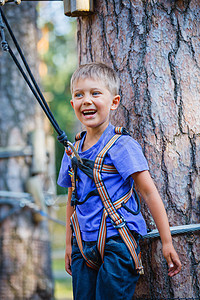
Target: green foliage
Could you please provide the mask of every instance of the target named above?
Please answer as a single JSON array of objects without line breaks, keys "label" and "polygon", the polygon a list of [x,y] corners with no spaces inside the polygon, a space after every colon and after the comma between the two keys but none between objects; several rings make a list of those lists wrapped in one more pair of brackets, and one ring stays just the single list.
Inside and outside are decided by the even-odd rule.
[{"label": "green foliage", "polygon": [[[51,240],[52,244],[52,251],[55,251],[65,249],[65,239],[66,231],[65,226],[63,226],[57,223],[53,222],[51,222],[50,225]],[[65,222],[66,218],[66,211],[67,195],[63,197],[65,202],[64,202],[60,205],[54,205],[56,216],[57,219],[63,222]],[[64,256],[63,257],[64,259]]]},{"label": "green foliage", "polygon": [[54,259],[52,263],[53,263],[53,270],[56,271],[65,271],[65,266],[64,255],[63,258],[59,259],[61,258],[58,259]]},{"label": "green foliage", "polygon": [[[55,300],[59,300],[63,299],[67,300],[71,300],[73,299],[72,290],[72,280],[71,276],[66,273],[65,268],[65,262],[64,258],[65,258],[64,252],[65,246],[65,237],[66,233],[65,230],[65,226],[60,226],[62,225],[52,222],[50,224],[51,241],[52,249],[52,267],[54,276],[55,284]],[[64,196],[62,203],[59,205],[55,207],[57,215],[57,219],[58,219],[64,222],[66,217],[65,213],[66,209],[65,197]],[[66,198],[67,200],[67,196],[66,194]]]},{"label": "green foliage", "polygon": [[70,277],[65,279],[60,279],[55,281],[55,300],[63,299],[68,300],[72,300],[73,298],[72,289],[72,285]]},{"label": "green foliage", "polygon": [[72,284],[72,280],[71,276],[67,274],[65,270],[65,267],[64,256],[63,259],[54,259],[53,262],[53,272],[60,272],[65,275],[61,278],[57,277],[55,279],[55,300],[64,299],[68,300],[67,299],[72,300],[73,299]]}]

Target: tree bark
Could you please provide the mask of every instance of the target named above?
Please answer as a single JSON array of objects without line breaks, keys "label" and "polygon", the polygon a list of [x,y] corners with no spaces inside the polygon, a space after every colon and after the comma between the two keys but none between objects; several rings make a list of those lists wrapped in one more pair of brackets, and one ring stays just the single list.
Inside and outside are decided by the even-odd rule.
[{"label": "tree bark", "polygon": [[[47,223],[46,221],[39,222],[34,222],[34,213],[27,207],[2,220],[5,216],[11,212],[13,206],[8,203],[4,205],[0,202],[0,209],[0,297],[2,300],[13,299],[53,299],[53,283],[51,270],[50,251],[50,241]],[[1,104],[0,141],[1,147],[9,147],[14,150],[16,146],[23,148],[29,144],[29,133],[38,128],[42,130],[44,126],[43,113],[18,70],[9,54],[1,51],[0,52],[0,82]],[[38,82],[38,66],[37,47],[38,35],[36,23],[36,1],[23,2],[18,6],[13,3],[5,4],[2,8],[34,75]],[[26,181],[32,174],[32,157],[27,158],[23,157],[0,158],[0,191],[24,193]],[[12,198],[12,194],[6,199],[1,195],[0,201],[10,201],[14,204],[21,199]],[[16,49],[9,37],[7,30],[5,28],[6,39],[16,55]]]},{"label": "tree bark", "polygon": [[[112,117],[112,124],[126,127],[132,135],[142,146],[150,167],[151,174],[162,197],[169,218],[170,226],[199,223],[200,209],[200,181],[199,177],[200,155],[200,90],[199,86],[200,78],[200,50],[199,46],[200,18],[200,5],[198,0],[186,1],[136,1],[122,0],[102,1],[96,0],[95,5],[95,14],[91,17],[78,17],[78,47],[79,63],[82,64],[93,61],[102,61],[114,68],[119,75],[121,82],[121,101],[119,109]],[[200,271],[199,264],[200,258],[199,241],[199,232],[173,237],[173,241],[182,262],[182,270],[180,274],[170,279],[167,274],[167,266],[162,255],[160,240],[142,241],[143,262],[145,267],[145,275],[141,276],[134,297],[143,299],[148,298],[155,299],[166,298],[173,299],[178,297],[187,298],[200,298]],[[142,210],[149,228],[156,228],[146,206],[142,203]]]}]

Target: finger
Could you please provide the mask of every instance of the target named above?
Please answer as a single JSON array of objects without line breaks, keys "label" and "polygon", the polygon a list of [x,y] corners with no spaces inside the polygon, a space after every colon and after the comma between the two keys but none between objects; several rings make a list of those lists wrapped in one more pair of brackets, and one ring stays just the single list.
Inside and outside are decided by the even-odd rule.
[{"label": "finger", "polygon": [[173,265],[173,267],[168,269],[168,276],[172,277],[177,274],[175,274],[176,270],[176,269]]},{"label": "finger", "polygon": [[66,270],[68,274],[72,276],[71,266],[70,268],[69,266]]},{"label": "finger", "polygon": [[174,272],[175,268],[174,264],[171,262],[169,263],[168,264],[168,275],[171,277]]},{"label": "finger", "polygon": [[168,272],[168,274],[171,278],[172,277],[176,275],[181,271],[176,268],[173,269]]},{"label": "finger", "polygon": [[67,273],[72,276],[72,274],[71,267],[67,267],[66,270]]},{"label": "finger", "polygon": [[70,275],[72,275],[71,267],[71,263],[69,258],[67,257],[65,261],[65,268],[66,272]]},{"label": "finger", "polygon": [[172,261],[169,265],[168,275],[171,277],[172,277],[177,274],[181,271],[181,263],[178,257],[174,257],[173,256]]},{"label": "finger", "polygon": [[178,274],[181,270],[181,268],[177,266],[175,267],[171,270],[168,272],[168,274],[171,278],[172,277]]},{"label": "finger", "polygon": [[168,271],[169,271],[173,270],[174,266],[172,259],[170,254],[166,256],[165,255],[166,262],[167,260],[168,268],[169,268]]}]

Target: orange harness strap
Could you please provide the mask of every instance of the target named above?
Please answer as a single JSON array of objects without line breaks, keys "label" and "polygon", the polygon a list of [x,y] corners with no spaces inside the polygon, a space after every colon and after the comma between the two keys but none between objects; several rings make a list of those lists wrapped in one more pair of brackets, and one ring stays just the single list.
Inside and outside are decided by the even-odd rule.
[{"label": "orange harness strap", "polygon": [[[113,145],[121,136],[121,127],[119,134],[114,135],[106,145],[97,156],[95,161],[94,168],[94,181],[104,206],[104,210],[110,218],[112,224],[118,231],[124,242],[128,248],[135,263],[136,270],[139,272],[142,272],[143,268],[136,252],[137,244],[133,236],[127,226],[125,221],[123,217],[119,215],[115,206],[111,200],[102,179],[101,172],[102,167],[105,156],[107,152]],[[106,222],[103,216],[100,228],[98,243],[99,251],[101,255],[103,261],[105,243],[106,235]],[[121,204],[124,201],[122,200]]]},{"label": "orange harness strap", "polygon": [[[110,198],[107,191],[101,176],[101,172],[116,173],[116,168],[108,166],[103,164],[104,159],[107,152],[113,145],[121,136],[123,128],[119,127],[115,129],[116,134],[110,140],[97,156],[95,160],[93,173],[94,179],[95,184],[98,191],[104,207],[98,236],[97,247],[102,259],[102,263],[104,260],[104,252],[106,240],[106,219],[108,215],[111,220],[112,225],[117,229],[121,237],[128,248],[135,263],[136,270],[141,274],[143,273],[143,268],[141,263],[140,254],[138,256],[136,252],[137,246],[135,239],[128,228],[124,219],[117,211],[121,206],[129,200],[132,194],[132,189],[125,195],[113,203]],[[100,266],[90,260],[84,255],[81,237],[80,227],[79,227],[77,215],[75,211],[71,218],[71,221],[80,251],[86,261],[86,264],[92,268],[98,270]],[[78,151],[79,142],[78,140],[75,144],[75,147]]]}]

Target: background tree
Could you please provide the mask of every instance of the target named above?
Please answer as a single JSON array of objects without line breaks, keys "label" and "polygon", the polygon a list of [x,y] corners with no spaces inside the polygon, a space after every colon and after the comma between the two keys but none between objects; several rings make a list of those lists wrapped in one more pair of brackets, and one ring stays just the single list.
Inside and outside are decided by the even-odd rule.
[{"label": "background tree", "polygon": [[[50,242],[48,229],[46,221],[37,222],[30,208],[26,207],[9,217],[2,220],[6,215],[10,213],[13,206],[8,203],[16,204],[24,199],[21,195],[26,191],[25,186],[28,178],[39,174],[33,174],[33,165],[32,154],[26,159],[21,155],[14,157],[9,157],[0,160],[0,187],[1,191],[0,206],[0,289],[0,299],[53,299],[53,284],[51,271],[50,250]],[[44,133],[44,122],[43,113],[20,74],[8,53],[3,53],[0,51],[0,81],[1,109],[0,136],[1,150],[9,154],[12,150],[26,148],[29,142],[29,133],[37,129]],[[36,9],[37,1],[23,2],[18,7],[14,4],[6,4],[3,9],[18,41],[21,46],[35,76],[38,82],[38,62],[37,51],[38,31],[36,25]],[[34,150],[45,152],[44,145],[39,141],[40,145]],[[42,171],[41,178],[41,182],[47,180],[46,173]],[[5,198],[2,191],[7,191],[10,196]],[[12,48],[14,48],[7,34],[6,38]],[[46,164],[42,160],[41,165]]]},{"label": "background tree", "polygon": [[[112,117],[113,124],[125,126],[142,146],[150,167],[151,172],[165,205],[171,226],[198,223],[200,212],[200,182],[199,178],[200,154],[200,90],[199,86],[200,78],[200,50],[199,46],[200,16],[200,6],[198,0],[186,1],[153,1],[105,0],[101,1],[97,0],[95,4],[95,14],[91,16],[78,18],[78,45],[79,63],[81,64],[93,61],[102,61],[113,67],[119,75],[121,82],[121,103],[119,109]],[[199,299],[200,295],[200,270],[199,235],[195,233],[173,237],[173,241],[182,262],[183,268],[181,273],[171,280],[167,275],[167,267],[161,252],[161,244],[159,240],[152,240],[142,243],[143,261],[145,268],[145,275],[141,277],[136,292],[136,297],[156,299],[165,298],[173,299],[177,297],[188,298],[193,297]],[[149,229],[154,228],[154,224],[146,206],[142,203],[142,209]]]}]

